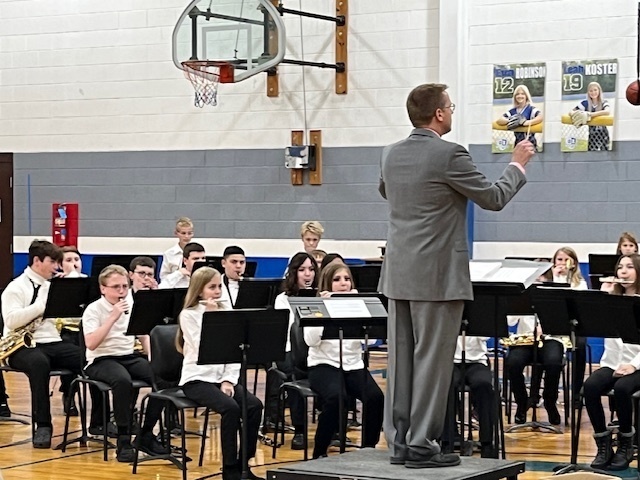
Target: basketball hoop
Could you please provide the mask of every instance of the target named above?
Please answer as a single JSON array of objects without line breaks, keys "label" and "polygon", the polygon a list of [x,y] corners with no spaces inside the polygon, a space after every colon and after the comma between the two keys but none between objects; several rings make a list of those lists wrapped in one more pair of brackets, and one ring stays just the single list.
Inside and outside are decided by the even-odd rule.
[{"label": "basketball hoop", "polygon": [[233,82],[233,65],[226,62],[203,60],[189,60],[182,63],[184,74],[193,86],[195,91],[194,102],[195,106],[201,108],[205,105],[217,106],[217,93],[219,82],[226,83]]}]

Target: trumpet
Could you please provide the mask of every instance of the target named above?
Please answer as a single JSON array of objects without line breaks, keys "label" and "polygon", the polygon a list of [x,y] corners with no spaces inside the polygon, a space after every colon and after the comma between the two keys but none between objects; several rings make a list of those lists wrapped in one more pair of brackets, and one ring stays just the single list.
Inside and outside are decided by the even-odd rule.
[{"label": "trumpet", "polygon": [[628,280],[623,279],[611,276],[607,277],[600,277],[599,280],[600,283],[614,283],[618,284],[629,285],[634,283],[634,281]]}]

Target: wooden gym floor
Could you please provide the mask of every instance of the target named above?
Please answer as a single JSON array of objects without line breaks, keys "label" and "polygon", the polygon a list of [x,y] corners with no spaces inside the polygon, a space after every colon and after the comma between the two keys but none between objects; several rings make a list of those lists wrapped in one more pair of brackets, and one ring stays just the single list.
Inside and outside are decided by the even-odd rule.
[{"label": "wooden gym floor", "polygon": [[[68,480],[75,477],[88,480],[109,478],[114,480],[136,478],[143,480],[160,480],[181,479],[181,473],[176,467],[165,461],[146,462],[140,465],[136,477],[132,475],[131,465],[118,463],[115,459],[115,450],[109,450],[110,461],[104,463],[100,445],[92,444],[87,447],[71,445],[64,454],[59,450],[48,449],[44,450],[33,449],[31,445],[31,426],[2,422],[0,426],[0,476],[6,480],[30,479],[45,480]],[[523,480],[533,480],[550,475],[554,466],[570,461],[570,435],[567,427],[564,434],[556,434],[527,431],[520,433],[506,434],[507,459],[527,461],[526,472],[519,477]],[[199,447],[199,438],[193,437],[188,440],[188,451],[195,461],[189,462],[188,480],[202,480],[210,478],[221,478],[220,472],[219,417],[212,414],[203,467],[197,467],[197,454]],[[286,445],[279,447],[276,460],[271,458],[271,448],[262,444],[258,445],[263,454],[257,456],[258,466],[251,469],[255,473],[264,477],[267,469],[302,460],[302,452],[290,450],[291,435],[286,435]],[[30,394],[26,376],[15,373],[4,373],[13,413],[29,414]],[[595,446],[591,436],[592,430],[585,411],[582,424],[578,463],[589,464],[595,453]],[[61,443],[64,424],[64,418],[58,386],[52,382],[52,409],[54,424],[53,446]],[[384,356],[376,355],[372,362],[372,370],[379,372],[387,364]],[[187,426],[189,430],[197,430],[201,428],[203,418],[190,416]],[[637,469],[632,468],[617,474],[624,478],[637,478]],[[264,374],[260,374],[258,386],[258,396],[263,399]],[[348,437],[359,443],[359,430],[349,430]],[[79,431],[79,421],[76,416],[70,424],[73,432]],[[384,390],[384,380],[380,372],[373,375]],[[538,408],[539,420],[546,420],[545,408]],[[378,448],[385,448],[382,434]],[[313,423],[310,429],[310,442],[313,442]]]}]

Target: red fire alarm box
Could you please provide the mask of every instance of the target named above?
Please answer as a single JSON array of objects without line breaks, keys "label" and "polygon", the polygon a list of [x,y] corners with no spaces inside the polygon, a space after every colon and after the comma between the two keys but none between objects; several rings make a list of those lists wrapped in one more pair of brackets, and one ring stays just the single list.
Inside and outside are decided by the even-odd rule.
[{"label": "red fire alarm box", "polygon": [[56,203],[52,205],[52,242],[58,246],[77,246],[78,238],[78,203]]}]

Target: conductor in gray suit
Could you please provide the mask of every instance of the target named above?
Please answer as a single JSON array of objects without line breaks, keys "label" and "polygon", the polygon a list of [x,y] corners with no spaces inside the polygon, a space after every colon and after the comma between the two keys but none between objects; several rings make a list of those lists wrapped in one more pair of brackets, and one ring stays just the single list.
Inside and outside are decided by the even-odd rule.
[{"label": "conductor in gray suit", "polygon": [[469,256],[466,235],[467,200],[471,200],[484,209],[500,211],[526,182],[524,167],[535,153],[533,145],[527,141],[520,142],[514,149],[512,159],[497,182],[492,184],[475,166],[467,150],[460,145],[443,140],[441,136],[450,131],[454,106],[443,84],[425,84],[414,88],[407,100],[407,110],[414,129],[409,137],[384,149],[381,162],[380,193],[388,200],[390,211],[387,244],[379,288],[389,299],[388,339],[389,345],[387,392],[385,403],[384,431],[391,454],[391,463],[413,468],[453,466],[460,463],[459,455],[442,453],[436,441],[442,433],[453,366],[453,359],[465,301],[473,298],[468,264]]}]

